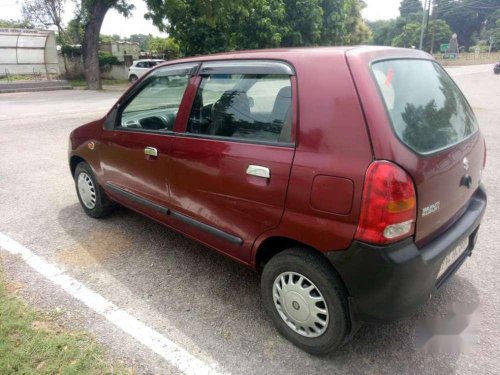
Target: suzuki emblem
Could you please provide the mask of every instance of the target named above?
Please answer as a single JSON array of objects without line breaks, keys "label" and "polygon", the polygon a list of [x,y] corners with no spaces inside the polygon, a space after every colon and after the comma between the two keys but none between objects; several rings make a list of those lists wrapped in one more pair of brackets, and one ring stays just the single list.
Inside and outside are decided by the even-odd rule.
[{"label": "suzuki emblem", "polygon": [[469,162],[466,156],[463,160],[463,166],[465,171],[468,171],[469,167]]}]

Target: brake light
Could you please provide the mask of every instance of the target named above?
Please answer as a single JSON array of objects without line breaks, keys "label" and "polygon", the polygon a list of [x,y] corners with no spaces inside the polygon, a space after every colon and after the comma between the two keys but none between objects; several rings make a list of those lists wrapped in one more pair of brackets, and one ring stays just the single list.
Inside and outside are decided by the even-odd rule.
[{"label": "brake light", "polygon": [[383,244],[392,243],[414,234],[416,215],[416,196],[415,189],[412,179],[403,169],[388,161],[375,161],[369,166],[365,177],[360,218],[355,238],[360,241],[377,244]]}]

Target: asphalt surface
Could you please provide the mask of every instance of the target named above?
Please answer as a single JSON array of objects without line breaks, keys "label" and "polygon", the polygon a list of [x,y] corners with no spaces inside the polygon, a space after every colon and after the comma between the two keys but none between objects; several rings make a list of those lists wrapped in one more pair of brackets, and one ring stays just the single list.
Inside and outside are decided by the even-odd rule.
[{"label": "asphalt surface", "polygon": [[[384,374],[388,373],[421,374],[496,374],[500,365],[500,301],[498,289],[500,282],[499,228],[500,216],[500,76],[493,76],[491,65],[449,69],[473,106],[488,144],[487,166],[482,178],[489,194],[489,205],[474,254],[450,281],[423,306],[405,319],[391,324],[363,327],[354,338],[336,353],[319,358],[304,353],[279,336],[263,310],[259,293],[259,279],[256,274],[210,250],[126,209],[119,209],[106,219],[94,220],[86,216],[79,206],[67,162],[68,133],[76,127],[103,115],[119,95],[118,91],[91,92],[78,90],[53,92],[6,94],[0,95],[0,231],[66,271],[70,275],[202,360],[217,363],[222,372],[237,374]],[[60,313],[60,320],[67,328],[90,331],[108,349],[111,357],[122,361],[138,373],[177,374],[178,369],[49,282],[26,265],[20,258],[0,251],[0,257],[10,288],[35,306]],[[417,347],[417,332],[423,320],[443,315],[457,302],[464,304],[478,304],[476,341],[464,351],[427,352]]]}]

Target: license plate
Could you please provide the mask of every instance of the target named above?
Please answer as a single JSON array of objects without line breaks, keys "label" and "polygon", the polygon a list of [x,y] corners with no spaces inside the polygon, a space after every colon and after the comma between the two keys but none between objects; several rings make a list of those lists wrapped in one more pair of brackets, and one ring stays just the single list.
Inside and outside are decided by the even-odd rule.
[{"label": "license plate", "polygon": [[465,238],[445,257],[441,265],[437,278],[438,278],[457,260],[463,253],[467,248],[469,244],[469,238]]}]

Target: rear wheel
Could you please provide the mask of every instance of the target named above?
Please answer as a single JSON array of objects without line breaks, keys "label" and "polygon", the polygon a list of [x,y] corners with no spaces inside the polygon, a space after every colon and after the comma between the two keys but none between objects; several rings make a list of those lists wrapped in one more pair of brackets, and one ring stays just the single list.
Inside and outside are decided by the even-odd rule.
[{"label": "rear wheel", "polygon": [[265,266],[262,274],[261,289],[264,304],[276,327],[280,333],[298,347],[312,354],[319,355],[325,354],[341,346],[349,332],[350,324],[347,305],[347,296],[343,286],[332,267],[321,255],[312,253],[308,249],[294,248],[282,252],[273,257]]},{"label": "rear wheel", "polygon": [[138,77],[136,75],[132,74],[131,76],[130,74],[129,81],[131,83],[135,83],[133,82],[137,81]]},{"label": "rear wheel", "polygon": [[74,176],[75,184],[79,201],[86,214],[94,218],[99,218],[108,215],[113,209],[113,203],[105,194],[102,190],[97,181],[90,166],[85,162],[80,162],[76,167]]}]

